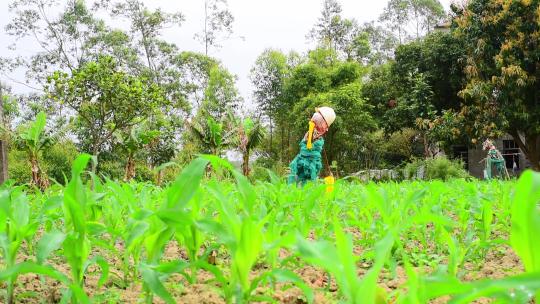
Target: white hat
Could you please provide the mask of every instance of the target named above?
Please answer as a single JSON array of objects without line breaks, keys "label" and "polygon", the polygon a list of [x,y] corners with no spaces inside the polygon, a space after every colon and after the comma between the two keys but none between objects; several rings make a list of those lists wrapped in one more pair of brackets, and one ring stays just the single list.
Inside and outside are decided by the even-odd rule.
[{"label": "white hat", "polygon": [[321,108],[316,108],[316,111],[320,113],[322,115],[328,126],[329,127],[335,121],[336,115],[333,109],[329,107],[319,107]]}]

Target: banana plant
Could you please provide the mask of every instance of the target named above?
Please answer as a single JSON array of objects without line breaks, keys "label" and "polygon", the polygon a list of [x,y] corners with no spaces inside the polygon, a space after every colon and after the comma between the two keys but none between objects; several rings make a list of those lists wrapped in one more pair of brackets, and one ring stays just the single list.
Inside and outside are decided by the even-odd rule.
[{"label": "banana plant", "polygon": [[265,135],[264,130],[260,122],[254,122],[249,118],[247,118],[240,123],[239,124],[238,129],[238,133],[239,149],[242,154],[242,171],[245,176],[249,176],[250,172],[249,163],[250,155],[253,149],[260,145]]},{"label": "banana plant", "polygon": [[[43,170],[40,161],[41,155],[43,151],[52,145],[56,139],[48,134],[45,129],[46,127],[46,114],[43,112],[39,112],[34,121],[21,126],[20,129],[15,132],[9,132],[14,139],[16,144],[27,153],[30,162],[32,179],[31,183],[39,188],[43,190],[49,187],[50,183],[46,174]],[[4,129],[5,133],[9,131]]]},{"label": "banana plant", "polygon": [[147,125],[143,123],[142,124],[132,127],[128,133],[120,132],[114,133],[120,146],[125,152],[126,156],[126,164],[125,168],[124,181],[129,181],[135,177],[135,156],[137,152],[138,152],[155,140],[160,136],[160,132],[157,130],[148,129]]}]

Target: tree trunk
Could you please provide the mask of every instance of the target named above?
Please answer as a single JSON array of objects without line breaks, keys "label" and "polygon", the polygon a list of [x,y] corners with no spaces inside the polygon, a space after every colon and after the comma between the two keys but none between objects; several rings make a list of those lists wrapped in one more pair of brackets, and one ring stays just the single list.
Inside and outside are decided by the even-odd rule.
[{"label": "tree trunk", "polygon": [[44,190],[50,186],[48,179],[44,175],[39,165],[39,163],[37,157],[33,156],[31,156],[30,163],[31,161],[32,180],[32,184],[35,185],[42,190]]},{"label": "tree trunk", "polygon": [[531,163],[532,169],[536,171],[540,171],[540,134],[525,135],[523,138],[519,135],[519,131],[512,131],[508,133],[510,133],[519,147],[522,152],[529,161]]},{"label": "tree trunk", "polygon": [[430,158],[429,143],[428,144],[427,136],[425,132],[423,132],[423,141],[425,157],[426,159]]},{"label": "tree trunk", "polygon": [[157,186],[161,186],[163,178],[163,170],[159,170],[156,174],[156,181],[155,181]]},{"label": "tree trunk", "polygon": [[269,117],[270,125],[270,154],[273,155],[273,124],[272,119],[273,118]]},{"label": "tree trunk", "polygon": [[128,158],[125,169],[125,172],[124,181],[128,181],[134,178],[135,176],[135,161],[132,155],[131,154]]},{"label": "tree trunk", "polygon": [[243,160],[242,167],[243,175],[247,177],[250,173],[249,162],[249,151],[248,153],[247,151],[243,153]]}]

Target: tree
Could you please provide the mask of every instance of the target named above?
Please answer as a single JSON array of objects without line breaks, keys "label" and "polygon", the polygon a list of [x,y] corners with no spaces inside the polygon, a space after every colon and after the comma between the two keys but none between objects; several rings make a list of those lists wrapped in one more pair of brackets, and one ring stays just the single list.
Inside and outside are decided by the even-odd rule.
[{"label": "tree", "polygon": [[71,75],[64,72],[58,71],[49,77],[49,83],[47,89],[50,98],[65,104],[76,113],[77,135],[84,151],[88,151],[97,156],[105,149],[112,147],[115,132],[127,130],[140,123],[149,116],[158,106],[167,102],[162,92],[158,86],[148,83],[146,79],[129,75],[118,70],[115,60],[110,57],[102,57],[96,62],[91,62],[78,69],[74,70]]},{"label": "tree", "polygon": [[273,151],[273,133],[275,126],[275,120],[279,119],[278,114],[283,110],[283,92],[285,81],[289,76],[290,72],[290,68],[287,56],[282,52],[277,50],[267,49],[258,57],[250,73],[250,79],[254,87],[254,100],[257,105],[259,116],[264,116],[268,119],[270,132],[270,151]]},{"label": "tree", "polygon": [[242,155],[242,171],[245,176],[249,176],[250,172],[249,163],[250,155],[253,149],[257,147],[263,140],[265,134],[262,125],[258,122],[254,122],[250,118],[246,118],[239,124],[238,129],[239,150],[241,151]]},{"label": "tree", "polygon": [[[400,44],[406,42],[413,34],[417,40],[427,33],[431,32],[435,25],[443,19],[445,11],[439,0],[390,0],[379,18],[380,21],[388,25],[393,31],[397,32],[398,39]],[[412,25],[413,29],[412,34],[409,29]]]},{"label": "tree", "polygon": [[327,47],[337,52],[343,58],[347,60],[356,60],[360,62],[366,59],[369,53],[369,44],[367,34],[362,31],[356,20],[352,19],[346,19],[341,16],[342,8],[340,4],[335,0],[325,0],[323,4],[321,15],[318,20],[307,36],[310,39],[319,43],[323,47]]},{"label": "tree", "polygon": [[[16,0],[9,4],[10,9],[16,15],[6,27],[6,34],[15,37],[15,41],[19,42],[31,37],[39,50],[28,57],[19,55],[14,58],[3,58],[8,63],[5,67],[7,72],[19,68],[26,68],[26,78],[45,85],[47,76],[54,70],[73,70],[95,57],[93,53],[86,47],[86,43],[91,37],[95,37],[98,33],[103,28],[98,20],[94,18],[82,0],[68,0],[65,7],[58,16],[53,17],[50,11],[58,2],[54,0],[38,0],[34,1]],[[12,47],[16,47],[15,43]]]},{"label": "tree", "polygon": [[[132,74],[145,77],[160,87],[170,102],[166,108],[161,110],[165,113],[177,114],[190,111],[183,85],[183,70],[176,64],[180,52],[177,46],[161,39],[162,30],[168,28],[181,26],[185,19],[184,15],[179,12],[168,13],[159,8],[152,10],[146,7],[142,0],[130,0],[114,1],[102,0],[96,4],[96,10],[106,9],[113,18],[124,17],[130,24],[127,54],[135,53],[135,57],[131,56],[127,64]],[[122,32],[118,33],[112,32],[122,37]]]},{"label": "tree", "polygon": [[384,23],[388,25],[391,29],[397,33],[398,40],[400,44],[404,43],[408,38],[406,26],[409,19],[408,2],[407,0],[390,0],[387,5],[383,12],[379,18],[379,21]]},{"label": "tree", "polygon": [[398,41],[394,34],[391,31],[380,25],[375,24],[373,21],[369,23],[365,23],[362,27],[362,32],[367,35],[368,41],[370,48],[370,52],[368,56],[370,64],[380,65],[384,63],[393,58],[395,49],[398,43]]},{"label": "tree", "polygon": [[240,97],[235,86],[236,77],[228,72],[227,70],[219,65],[215,65],[210,68],[208,80],[204,93],[202,105],[206,114],[211,116],[218,121],[224,118],[227,113],[227,111],[236,109],[239,105],[240,101]]},{"label": "tree", "polygon": [[409,0],[409,5],[408,5],[410,13],[408,14],[413,18],[412,21],[415,29],[416,39],[419,39],[423,33],[430,33],[433,28],[441,21],[444,16],[444,8],[438,0]]},{"label": "tree", "polygon": [[464,59],[466,55],[463,46],[463,41],[457,38],[452,33],[433,33],[427,35],[424,39],[399,46],[396,50],[395,55],[395,62],[392,66],[391,71],[394,82],[394,85],[399,92],[404,93],[410,90],[410,82],[407,81],[411,74],[418,73],[423,74],[425,80],[433,92],[432,103],[438,115],[444,110],[459,108],[462,99],[458,96],[458,92],[463,88],[465,75],[463,70],[465,66]]},{"label": "tree", "polygon": [[[205,0],[204,5],[205,5],[204,16],[204,27],[201,33],[195,34],[195,39],[205,46],[205,55],[208,55],[210,47],[220,48],[220,39],[228,39],[233,32],[232,26],[234,21],[234,17],[228,9],[227,0]],[[220,38],[221,34],[225,37]]]},{"label": "tree", "polygon": [[320,42],[327,43],[329,47],[335,50],[337,46],[337,41],[342,35],[343,30],[341,12],[342,14],[342,8],[337,0],[325,0],[323,4],[323,8],[320,16],[317,22],[309,33],[307,37],[315,41]]},{"label": "tree", "polygon": [[467,54],[467,65],[465,69],[467,76],[467,84],[460,94],[466,101],[458,114],[466,119],[466,129],[473,137],[478,138],[495,135],[500,132],[510,133],[536,171],[540,169],[540,92],[539,88],[540,74],[539,62],[540,54],[538,25],[540,21],[540,1],[514,1],[472,0],[454,21],[456,35],[463,39]]}]

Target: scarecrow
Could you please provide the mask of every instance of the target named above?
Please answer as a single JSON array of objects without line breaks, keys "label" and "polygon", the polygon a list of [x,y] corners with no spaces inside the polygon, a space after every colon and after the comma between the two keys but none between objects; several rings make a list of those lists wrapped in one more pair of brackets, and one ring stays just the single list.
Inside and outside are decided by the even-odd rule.
[{"label": "scarecrow", "polygon": [[488,155],[484,160],[486,163],[484,174],[487,179],[492,179],[492,167],[495,166],[498,176],[505,177],[509,178],[509,174],[506,169],[505,160],[502,155],[494,145],[488,138],[483,144],[483,150],[488,150]]},{"label": "scarecrow", "polygon": [[[334,121],[336,117],[334,110],[329,107],[321,107],[316,109],[309,123],[309,129],[299,144],[300,148],[300,151],[290,164],[290,175],[288,180],[289,184],[295,183],[303,185],[308,181],[313,181],[317,179],[322,168],[322,159],[321,154],[324,144],[324,140],[323,136]],[[328,177],[324,180],[328,183],[333,181],[333,177]]]}]

